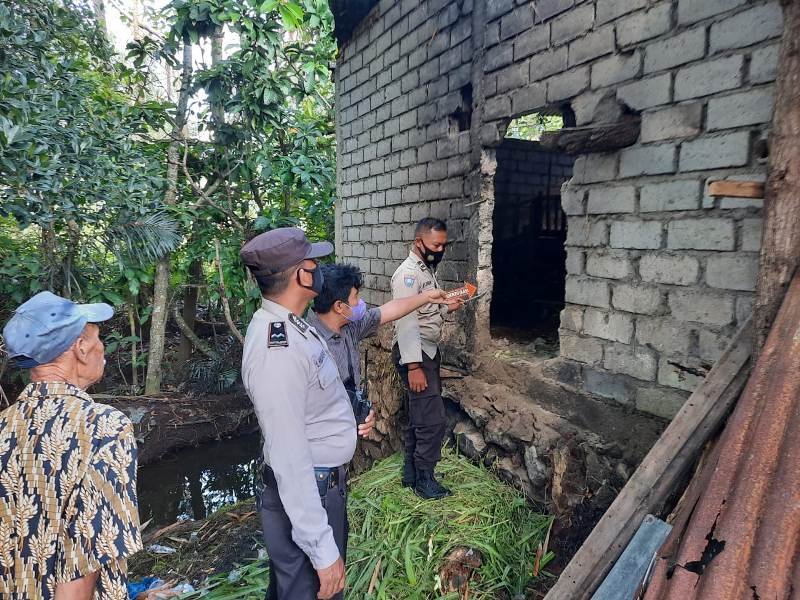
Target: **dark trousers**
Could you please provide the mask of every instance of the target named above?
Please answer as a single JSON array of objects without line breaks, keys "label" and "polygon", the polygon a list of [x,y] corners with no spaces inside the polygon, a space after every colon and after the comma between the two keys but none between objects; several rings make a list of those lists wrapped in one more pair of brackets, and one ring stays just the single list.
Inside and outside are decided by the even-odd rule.
[{"label": "dark trousers", "polygon": [[423,470],[433,470],[441,458],[441,449],[446,429],[446,420],[444,404],[441,394],[440,363],[440,352],[434,360],[423,353],[422,367],[427,381],[427,388],[419,393],[411,391],[408,381],[408,368],[400,363],[400,352],[395,344],[392,354],[396,369],[401,378],[405,390],[404,406],[406,418],[404,433],[405,454],[408,459],[412,459],[416,468]]},{"label": "dark trousers", "polygon": [[[269,557],[270,571],[270,581],[268,590],[265,596],[266,600],[316,600],[320,585],[317,574],[306,554],[293,542],[291,535],[291,524],[281,501],[274,475],[269,469],[265,469],[263,476],[264,484],[263,489],[258,499],[258,506],[266,549]],[[345,560],[348,534],[348,524],[346,510],[346,469],[343,465],[339,470],[339,484],[329,489],[321,501],[328,515],[328,520],[341,556]],[[343,600],[343,593],[333,596],[334,600]]]}]

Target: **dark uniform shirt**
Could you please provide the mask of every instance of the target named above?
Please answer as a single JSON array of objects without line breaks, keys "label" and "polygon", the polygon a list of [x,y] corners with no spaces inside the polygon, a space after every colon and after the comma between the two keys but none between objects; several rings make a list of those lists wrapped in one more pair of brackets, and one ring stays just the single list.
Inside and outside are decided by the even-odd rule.
[{"label": "dark uniform shirt", "polygon": [[361,374],[359,354],[359,344],[362,340],[374,336],[377,332],[381,323],[381,309],[376,307],[369,310],[361,320],[348,323],[342,327],[340,333],[333,332],[323,323],[314,311],[309,312],[308,321],[324,339],[335,361],[342,380],[349,385],[348,380],[352,378],[353,388],[357,389],[361,381]]},{"label": "dark uniform shirt", "polygon": [[99,571],[95,600],[126,600],[127,557],[141,549],[136,491],[136,444],[132,425],[125,415],[109,406],[94,403],[90,396],[75,386],[62,382],[37,382],[28,385],[14,405],[0,413],[0,598],[49,599],[54,597],[56,586]]},{"label": "dark uniform shirt", "polygon": [[327,568],[340,556],[325,509],[321,503],[313,467],[334,467],[349,463],[355,451],[357,430],[352,408],[335,363],[322,337],[305,321],[277,303],[265,299],[248,326],[244,349],[242,367],[243,381],[254,406],[264,439],[263,453],[265,461],[273,470],[281,500],[292,526],[292,539],[309,558],[315,569]]}]

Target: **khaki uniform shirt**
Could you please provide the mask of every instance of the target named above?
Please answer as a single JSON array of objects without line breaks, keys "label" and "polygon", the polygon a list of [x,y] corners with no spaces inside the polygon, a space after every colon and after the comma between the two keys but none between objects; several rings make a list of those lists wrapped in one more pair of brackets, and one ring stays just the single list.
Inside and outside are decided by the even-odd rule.
[{"label": "khaki uniform shirt", "polygon": [[28,385],[14,405],[0,413],[0,599],[34,600],[54,598],[56,586],[99,571],[95,600],[126,600],[127,557],[141,549],[136,490],[136,443],[132,425],[126,416],[110,406],[94,403],[90,396],[75,386],[62,382],[36,382]]},{"label": "khaki uniform shirt", "polygon": [[[436,357],[445,315],[448,309],[445,305],[427,304],[395,322],[394,343],[399,346],[401,364],[422,362],[422,352],[432,359]],[[409,256],[392,275],[391,285],[393,299],[410,297],[430,289],[438,289],[439,285],[433,271],[412,251]]]},{"label": "khaki uniform shirt", "polygon": [[325,510],[321,503],[313,467],[336,467],[347,463],[352,459],[356,445],[356,425],[351,405],[335,363],[319,334],[305,321],[278,304],[265,299],[248,326],[243,355],[242,375],[245,386],[254,406],[264,439],[263,453],[265,461],[274,471],[280,497],[292,527],[292,539],[309,558],[315,569],[326,568],[335,562],[339,554]]}]

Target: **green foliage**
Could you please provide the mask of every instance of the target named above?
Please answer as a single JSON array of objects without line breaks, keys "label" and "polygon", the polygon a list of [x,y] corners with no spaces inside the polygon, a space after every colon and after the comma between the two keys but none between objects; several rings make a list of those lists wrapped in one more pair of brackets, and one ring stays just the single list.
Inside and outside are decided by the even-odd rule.
[{"label": "green foliage", "polygon": [[[348,556],[348,587],[350,596],[356,598],[411,599],[458,598],[458,594],[445,595],[441,587],[440,572],[446,556],[457,547],[473,548],[482,554],[482,567],[470,586],[469,598],[499,598],[504,594],[521,594],[533,577],[532,571],[538,545],[545,537],[552,518],[533,511],[522,494],[502,482],[485,469],[446,449],[437,468],[453,491],[453,496],[436,502],[424,501],[399,484],[402,456],[396,455],[378,463],[371,469],[354,480],[348,505],[351,528]],[[373,596],[366,593],[377,568],[377,583]],[[540,567],[553,559],[553,553],[547,553]]]},{"label": "green foliage", "polygon": [[[211,321],[221,321],[223,287],[235,322],[242,329],[260,303],[260,294],[241,265],[237,250],[254,234],[281,226],[302,225],[313,239],[334,237],[335,145],[332,106],[333,86],[329,66],[336,56],[332,17],[325,0],[173,0],[156,15],[148,14],[147,35],[129,43],[125,59],[114,55],[86,0],[3,0],[0,4],[0,259],[0,316],[42,288],[84,300],[131,306],[138,329],[148,318],[155,262],[166,255],[170,262],[169,303],[182,302],[192,263],[202,264],[199,303]],[[164,203],[168,175],[167,150],[179,106],[152,96],[153,79],[168,67],[178,74],[185,44],[206,48],[212,43],[211,64],[194,64],[188,83],[190,113],[184,139],[180,139],[176,202]],[[136,345],[127,326],[115,334],[116,353]],[[205,383],[217,387],[229,385],[233,361]],[[216,263],[215,240],[220,244],[221,281]]]},{"label": "green foliage", "polygon": [[44,288],[46,284],[42,265],[37,254],[37,242],[29,232],[20,232],[13,218],[0,216],[0,299],[0,321],[4,322],[12,308],[17,306],[31,296]]},{"label": "green foliage", "polygon": [[[543,541],[552,522],[552,517],[534,512],[523,495],[499,480],[489,471],[446,449],[436,471],[441,471],[454,493],[452,497],[436,502],[422,500],[400,484],[401,455],[396,455],[375,464],[373,468],[352,480],[348,505],[350,532],[348,548],[346,597],[356,599],[409,600],[458,599],[458,593],[444,594],[439,576],[447,555],[456,548],[473,548],[482,554],[482,565],[470,584],[469,597],[478,600],[521,596],[535,578],[532,573],[538,544]],[[263,598],[268,584],[268,567],[265,560],[249,562],[229,573],[212,576],[199,591],[183,597],[211,600],[245,599],[254,600]],[[547,552],[539,564],[541,569],[554,558],[553,552]],[[368,594],[374,577],[374,589]]]},{"label": "green foliage", "polygon": [[[264,230],[262,216],[274,222],[275,210],[292,224],[302,224],[311,236],[331,238],[333,234],[333,199],[335,184],[335,139],[332,110],[333,89],[329,64],[335,57],[336,48],[332,36],[332,16],[324,0],[307,0],[301,3],[277,0],[236,2],[221,0],[177,0],[167,7],[174,14],[168,43],[178,45],[183,40],[207,37],[226,29],[239,36],[239,47],[221,61],[194,73],[193,89],[205,91],[207,102],[199,112],[198,131],[213,133],[208,141],[196,140],[191,149],[194,179],[225,179],[214,195],[216,205],[229,220],[233,217],[247,228]],[[219,122],[219,113],[225,114],[224,123]]]},{"label": "green foliage", "polygon": [[136,78],[114,61],[111,51],[89,12],[83,5],[65,5],[49,0],[8,0],[0,5],[0,36],[4,50],[0,54],[0,181],[0,214],[13,217],[26,237],[42,236],[40,253],[28,247],[23,263],[40,265],[38,270],[28,272],[28,291],[44,286],[66,294],[82,294],[88,282],[97,280],[97,261],[107,249],[120,254],[128,250],[150,259],[175,247],[178,242],[176,234],[154,237],[145,225],[160,217],[157,207],[161,193],[164,149],[160,143],[147,141],[151,124],[162,122],[165,114],[160,104],[135,105],[129,98],[130,89],[137,84]]},{"label": "green foliage", "polygon": [[230,390],[238,379],[241,354],[233,344],[232,340],[228,340],[218,355],[214,357],[200,357],[192,359],[189,363],[189,379],[201,392],[214,392],[218,393]]},{"label": "green foliage", "polygon": [[538,141],[541,137],[542,133],[560,130],[564,125],[563,117],[559,115],[549,115],[538,113],[532,113],[517,118],[512,121],[507,130],[505,137],[510,138],[532,141]]}]

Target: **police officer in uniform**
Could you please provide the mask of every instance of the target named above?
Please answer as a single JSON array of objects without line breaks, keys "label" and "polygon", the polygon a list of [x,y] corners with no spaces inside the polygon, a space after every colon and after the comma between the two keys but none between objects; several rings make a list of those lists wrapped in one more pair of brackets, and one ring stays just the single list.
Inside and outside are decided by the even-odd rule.
[{"label": "police officer in uniform", "polygon": [[304,600],[341,598],[345,582],[345,554],[347,542],[346,491],[346,466],[354,454],[357,436],[353,410],[333,359],[320,335],[300,316],[322,287],[322,272],[316,260],[331,253],[334,247],[328,242],[310,243],[298,228],[283,228],[260,234],[242,248],[240,255],[260,286],[264,302],[249,324],[244,347],[242,370],[243,381],[254,406],[264,439],[263,489],[258,501],[266,548],[270,559],[270,581],[267,600]]},{"label": "police officer in uniform", "polygon": [[[419,496],[428,499],[440,499],[452,493],[442,485],[435,478],[434,469],[441,457],[441,448],[446,426],[445,411],[441,393],[440,367],[441,355],[438,347],[445,315],[461,307],[464,300],[454,299],[443,305],[426,305],[395,322],[393,359],[406,391],[406,417],[408,421],[405,430],[404,448],[403,485],[414,489]],[[439,288],[435,271],[444,254],[447,243],[447,226],[440,219],[424,218],[416,225],[414,245],[409,256],[394,273],[391,282],[393,299],[405,298]]]}]

